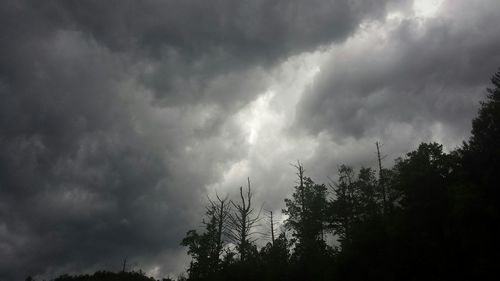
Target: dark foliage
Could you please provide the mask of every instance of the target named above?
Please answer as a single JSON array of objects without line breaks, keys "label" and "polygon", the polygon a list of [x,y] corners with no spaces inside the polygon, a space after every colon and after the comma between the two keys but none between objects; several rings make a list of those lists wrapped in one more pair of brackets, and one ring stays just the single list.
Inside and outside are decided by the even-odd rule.
[{"label": "dark foliage", "polygon": [[[226,268],[221,268],[220,274],[234,280],[467,280],[485,280],[491,278],[500,259],[498,244],[500,233],[500,187],[496,178],[500,170],[500,71],[492,77],[493,88],[487,90],[489,94],[472,123],[472,136],[462,147],[449,153],[444,152],[441,145],[434,143],[423,143],[416,150],[397,160],[392,170],[379,167],[378,175],[372,168],[362,168],[357,172],[349,166],[339,166],[337,179],[332,181],[329,189],[307,177],[301,164],[296,165],[298,179],[292,197],[285,200],[286,208],[282,211],[288,218],[284,224],[291,235],[289,242],[284,234],[274,243],[269,243],[259,251],[254,250],[251,261],[231,260]],[[326,242],[328,234],[338,241],[330,245]]]}]

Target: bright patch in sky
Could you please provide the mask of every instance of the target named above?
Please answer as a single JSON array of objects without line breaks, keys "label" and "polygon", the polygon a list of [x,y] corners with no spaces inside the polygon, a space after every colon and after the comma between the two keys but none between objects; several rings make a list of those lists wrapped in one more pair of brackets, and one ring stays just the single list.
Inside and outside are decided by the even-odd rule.
[{"label": "bright patch in sky", "polygon": [[274,93],[271,91],[269,91],[264,94],[260,96],[257,100],[252,103],[248,111],[243,114],[243,122],[246,123],[247,133],[247,141],[251,144],[255,144],[261,130],[266,121],[272,121],[274,117],[270,108],[269,109],[269,104],[270,100],[274,97]]},{"label": "bright patch in sky", "polygon": [[415,13],[418,17],[431,17],[433,16],[438,12],[443,0],[415,0],[413,4],[413,9]]},{"label": "bright patch in sky", "polygon": [[[312,156],[317,146],[316,140],[306,135],[295,135],[293,139],[288,138],[288,130],[295,120],[295,110],[299,101],[306,89],[314,81],[314,77],[320,72],[320,65],[327,55],[325,52],[315,52],[302,54],[291,58],[276,67],[269,72],[270,82],[267,90],[263,92],[254,100],[241,109],[234,117],[244,137],[245,143],[240,149],[247,151],[243,158],[234,161],[224,172],[219,181],[206,186],[208,194],[234,194],[235,188],[245,184],[245,178],[250,177],[257,188],[259,186],[258,182],[263,180],[263,174],[270,170],[275,170],[274,175],[280,175],[284,171],[294,174],[289,164],[299,159],[303,162]],[[279,177],[274,187],[282,187],[280,180],[289,180]],[[291,183],[287,181],[287,187]]]}]

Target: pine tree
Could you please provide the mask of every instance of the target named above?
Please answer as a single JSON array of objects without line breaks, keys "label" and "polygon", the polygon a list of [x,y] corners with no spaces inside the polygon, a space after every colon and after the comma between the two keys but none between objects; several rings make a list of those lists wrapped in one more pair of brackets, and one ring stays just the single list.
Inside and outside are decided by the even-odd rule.
[{"label": "pine tree", "polygon": [[325,254],[326,246],[324,239],[326,219],[327,198],[326,200],[327,189],[324,184],[316,184],[311,178],[304,176],[304,170],[300,163],[296,167],[298,171],[297,174],[299,178],[298,183],[291,198],[285,199],[286,208],[282,211],[288,217],[284,225],[293,232],[293,237],[292,241],[295,245],[294,254],[294,259],[300,262],[304,262],[309,263],[321,257]]}]

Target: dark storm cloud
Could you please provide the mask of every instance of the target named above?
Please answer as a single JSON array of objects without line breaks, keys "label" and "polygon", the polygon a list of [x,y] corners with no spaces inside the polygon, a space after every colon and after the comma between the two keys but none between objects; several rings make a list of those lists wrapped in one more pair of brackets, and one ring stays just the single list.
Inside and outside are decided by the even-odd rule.
[{"label": "dark storm cloud", "polygon": [[[182,184],[179,179],[168,180],[173,169],[168,167],[164,155],[175,158],[175,146],[158,148],[148,142],[135,128],[138,105],[116,86],[117,80],[126,78],[119,62],[105,51],[81,40],[75,32],[61,32],[30,44],[29,52],[20,53],[10,77],[3,76],[0,97],[2,101],[1,109],[0,184],[2,239],[1,279],[20,278],[24,275],[44,273],[47,269],[73,265],[78,269],[96,266],[103,262],[113,263],[125,257],[158,252],[158,245],[168,248],[176,246],[182,222],[190,218],[189,211],[182,206],[194,198],[201,182],[195,182],[186,192],[178,193],[173,185]],[[16,56],[16,50],[9,50],[6,56]]]},{"label": "dark storm cloud", "polygon": [[318,45],[329,43],[334,39],[342,39],[348,36],[367,15],[374,16],[381,14],[384,10],[384,1],[370,1],[372,2],[339,0],[327,1],[269,1],[265,0],[249,1],[199,1],[195,0],[181,1],[161,1],[148,1],[61,1],[57,7],[63,10],[63,17],[73,23],[76,28],[84,30],[114,50],[128,51],[132,49],[150,54],[160,54],[165,47],[171,47],[184,54],[199,56],[218,50],[245,61],[256,58],[260,61],[267,59],[273,60],[277,57],[284,57],[291,52],[309,48],[315,49]]},{"label": "dark storm cloud", "polygon": [[[344,40],[355,31],[362,20],[383,15],[383,1],[282,1],[2,1],[0,12],[0,280],[16,280],[32,275],[91,270],[99,268],[116,269],[124,256],[145,266],[156,258],[165,259],[165,253],[177,254],[179,242],[186,230],[196,224],[207,184],[217,181],[222,171],[244,154],[246,147],[241,130],[226,116],[250,101],[266,87],[267,79],[264,69],[292,54],[315,49],[320,46]],[[178,270],[173,264],[163,264],[160,273]]]},{"label": "dark storm cloud", "polygon": [[223,99],[225,103],[246,103],[253,97],[247,90],[233,91],[232,96],[214,97],[204,90],[210,83],[209,79],[225,73],[241,73],[242,81],[249,75],[245,72],[252,66],[261,65],[266,67],[297,52],[312,50],[335,41],[341,41],[348,37],[358,26],[361,21],[379,16],[385,11],[385,1],[379,0],[370,2],[341,0],[327,1],[323,0],[305,1],[269,1],[265,0],[251,1],[204,1],[190,0],[188,1],[120,1],[116,2],[92,1],[62,1],[56,6],[69,26],[83,32],[114,51],[131,53],[149,61],[156,66],[151,74],[143,78],[143,82],[153,89],[156,95],[170,104],[190,102],[200,100]]},{"label": "dark storm cloud", "polygon": [[[477,110],[478,101],[484,97],[490,76],[500,64],[500,40],[497,35],[497,27],[500,23],[499,16],[500,6],[497,1],[486,1],[479,3],[467,1],[448,1],[443,4],[444,16],[424,19],[415,17],[389,20],[377,27],[369,27],[344,45],[333,49],[331,58],[315,81],[314,85],[304,95],[298,106],[299,125],[315,135],[326,130],[338,141],[351,138],[359,139],[370,136],[385,139],[395,137],[386,131],[392,124],[407,125],[424,135],[438,122],[451,131],[451,137],[456,137],[458,142],[468,134],[471,119]],[[429,140],[430,136],[423,139]]]}]

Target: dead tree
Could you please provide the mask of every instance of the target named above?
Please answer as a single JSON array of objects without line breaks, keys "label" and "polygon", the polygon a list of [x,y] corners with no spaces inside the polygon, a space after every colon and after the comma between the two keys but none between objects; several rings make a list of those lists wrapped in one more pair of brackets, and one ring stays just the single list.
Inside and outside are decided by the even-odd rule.
[{"label": "dead tree", "polygon": [[275,234],[274,232],[275,224],[273,215],[273,211],[268,211],[268,214],[267,219],[269,223],[271,238],[272,245],[274,245],[275,238]]},{"label": "dead tree", "polygon": [[292,164],[289,164],[297,169],[297,173],[296,174],[298,177],[299,182],[297,183],[299,184],[298,189],[300,194],[301,202],[301,216],[304,217],[305,209],[306,208],[305,201],[305,197],[304,178],[304,168],[300,162],[298,160],[296,165]]},{"label": "dead tree", "polygon": [[208,197],[210,204],[207,208],[207,213],[211,218],[216,227],[215,240],[216,245],[215,250],[216,251],[215,255],[218,262],[218,258],[221,254],[225,244],[224,235],[227,231],[229,224],[229,220],[231,208],[230,202],[227,196],[221,199],[216,192],[216,202]]},{"label": "dead tree", "polygon": [[127,259],[128,258],[124,258],[122,266],[122,273],[124,273],[126,271]]},{"label": "dead tree", "polygon": [[377,156],[379,168],[379,184],[382,194],[382,202],[383,206],[382,210],[384,214],[387,212],[387,197],[386,193],[385,180],[383,176],[383,170],[381,160],[386,157],[381,157],[379,146],[379,144],[380,143],[376,142]]},{"label": "dead tree", "polygon": [[243,192],[243,188],[240,186],[240,196],[241,202],[237,203],[231,202],[235,210],[229,216],[229,226],[227,234],[231,242],[235,244],[238,252],[239,252],[241,261],[246,259],[247,252],[251,244],[255,241],[252,237],[255,233],[253,229],[255,228],[261,213],[255,214],[255,210],[252,205],[252,197],[253,195],[251,191],[250,181],[248,177],[247,181],[248,183],[248,189],[245,195]]}]

